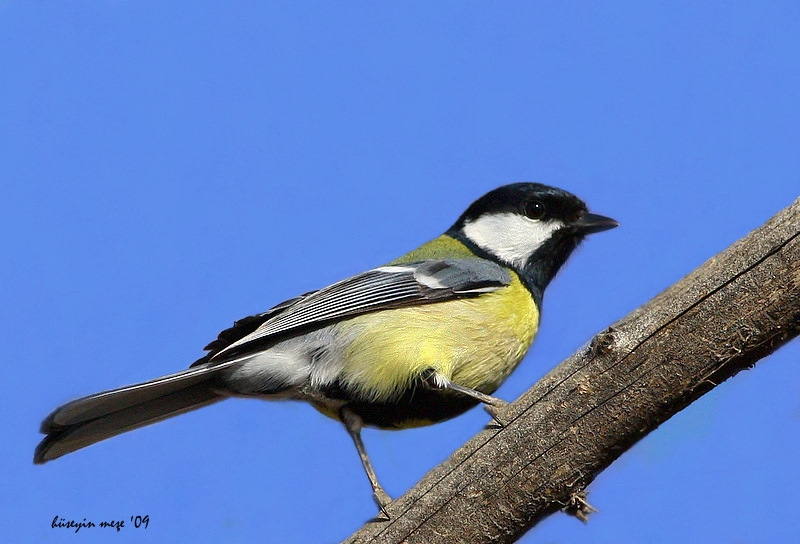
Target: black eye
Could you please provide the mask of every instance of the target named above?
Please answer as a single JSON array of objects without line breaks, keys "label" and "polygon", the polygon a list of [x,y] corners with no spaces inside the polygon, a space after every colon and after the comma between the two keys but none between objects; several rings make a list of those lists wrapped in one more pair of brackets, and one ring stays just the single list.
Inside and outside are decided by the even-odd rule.
[{"label": "black eye", "polygon": [[526,216],[532,219],[541,219],[545,214],[545,207],[543,203],[537,200],[532,200],[525,204],[524,212]]}]

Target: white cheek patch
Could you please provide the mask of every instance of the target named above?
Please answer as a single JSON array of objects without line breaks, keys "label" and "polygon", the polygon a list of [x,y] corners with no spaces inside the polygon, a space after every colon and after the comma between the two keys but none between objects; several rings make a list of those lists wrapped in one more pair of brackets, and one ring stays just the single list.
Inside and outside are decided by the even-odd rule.
[{"label": "white cheek patch", "polygon": [[475,220],[465,223],[463,231],[467,238],[486,251],[506,262],[520,268],[524,265],[528,258],[548,240],[552,237],[553,233],[564,226],[563,222],[557,220],[545,221],[531,219],[522,215],[508,212],[504,213],[483,215]]}]

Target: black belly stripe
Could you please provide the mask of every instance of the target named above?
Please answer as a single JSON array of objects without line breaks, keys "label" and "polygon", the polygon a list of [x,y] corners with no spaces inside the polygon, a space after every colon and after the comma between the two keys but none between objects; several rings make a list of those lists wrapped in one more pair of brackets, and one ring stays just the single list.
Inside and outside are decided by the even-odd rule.
[{"label": "black belly stripe", "polygon": [[367,426],[390,430],[421,426],[436,423],[458,416],[478,404],[476,400],[454,392],[433,389],[419,383],[416,387],[407,390],[398,398],[389,402],[371,402],[355,400],[340,389],[332,388],[325,392],[328,397],[343,400],[349,400],[347,407],[360,417]]}]

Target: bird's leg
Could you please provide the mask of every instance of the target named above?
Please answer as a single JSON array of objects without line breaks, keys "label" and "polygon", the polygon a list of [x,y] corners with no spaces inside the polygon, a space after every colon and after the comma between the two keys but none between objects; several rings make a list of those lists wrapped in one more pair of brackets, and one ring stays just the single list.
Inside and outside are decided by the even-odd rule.
[{"label": "bird's leg", "polygon": [[506,401],[467,387],[462,386],[451,381],[434,370],[430,368],[423,376],[424,382],[430,387],[436,389],[448,389],[470,397],[484,404],[484,408],[498,425],[505,426],[505,423],[499,418],[499,412],[509,404]]},{"label": "bird's leg", "polygon": [[372,486],[374,500],[386,519],[390,519],[386,508],[392,500],[382,487],[379,482],[368,456],[361,437],[361,430],[363,426],[363,421],[359,416],[345,406],[340,409],[340,418],[348,432],[353,440],[361,460],[363,467]]}]

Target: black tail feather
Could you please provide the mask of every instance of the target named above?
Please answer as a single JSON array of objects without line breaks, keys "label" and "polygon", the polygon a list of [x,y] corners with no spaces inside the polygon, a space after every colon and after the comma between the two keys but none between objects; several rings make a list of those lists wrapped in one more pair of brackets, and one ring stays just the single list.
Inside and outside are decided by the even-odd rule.
[{"label": "black tail feather", "polygon": [[108,438],[214,403],[227,397],[218,393],[212,386],[215,369],[196,367],[186,371],[154,380],[82,398],[60,407],[44,420],[41,430],[46,436],[37,447],[34,456],[34,463],[41,464]]}]

